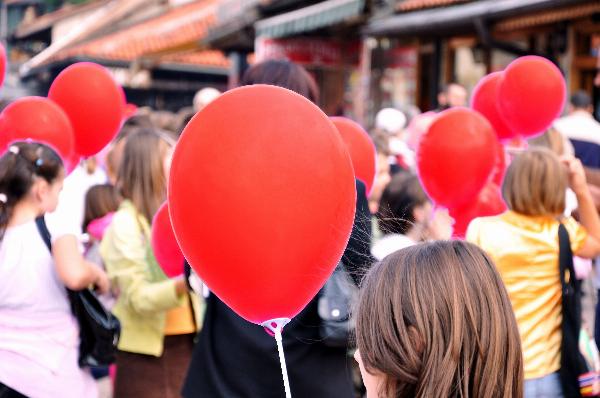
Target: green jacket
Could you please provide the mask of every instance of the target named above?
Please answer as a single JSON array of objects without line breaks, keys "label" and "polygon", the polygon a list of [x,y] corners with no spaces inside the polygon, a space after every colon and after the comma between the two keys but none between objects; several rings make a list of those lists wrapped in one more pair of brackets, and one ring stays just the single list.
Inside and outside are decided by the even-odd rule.
[{"label": "green jacket", "polygon": [[[169,310],[183,304],[187,296],[177,297],[174,281],[166,276],[155,260],[150,243],[150,227],[145,217],[141,216],[130,201],[124,200],[106,231],[100,246],[100,252],[112,284],[117,290],[119,295],[113,312],[121,321],[121,334],[118,348],[123,351],[158,356],[162,356],[166,313]],[[200,326],[201,322],[200,318],[201,312],[200,304],[196,295],[190,294],[196,317],[196,325]]]}]

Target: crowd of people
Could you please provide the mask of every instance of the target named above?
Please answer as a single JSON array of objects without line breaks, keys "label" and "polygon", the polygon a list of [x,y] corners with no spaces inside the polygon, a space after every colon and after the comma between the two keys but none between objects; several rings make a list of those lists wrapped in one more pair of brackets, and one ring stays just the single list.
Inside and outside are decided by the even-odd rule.
[{"label": "crowd of people", "polygon": [[[386,107],[377,115],[371,135],[377,154],[377,172],[370,194],[362,181],[356,179],[356,217],[341,263],[359,290],[353,310],[353,330],[345,346],[331,346],[320,336],[319,294],[285,328],[283,340],[293,397],[570,397],[564,376],[563,293],[559,263],[559,231],[566,231],[576,263],[576,278],[583,279],[593,274],[591,261],[600,255],[600,125],[592,118],[590,96],[581,92],[573,95],[571,112],[544,135],[509,153],[512,158],[502,185],[502,195],[509,210],[497,216],[474,219],[464,240],[452,240],[452,221],[447,210],[437,207],[425,193],[415,170],[415,145],[436,112],[467,104],[468,90],[454,82],[443,88],[435,111],[417,115]],[[277,348],[263,328],[245,321],[200,283],[192,271],[170,279],[156,262],[151,245],[151,222],[166,197],[170,162],[178,134],[146,115],[140,113],[127,121],[121,132],[102,154],[85,160],[68,176],[60,157],[46,145],[30,142],[13,143],[0,158],[0,398],[93,397],[224,397],[283,397],[284,391]],[[78,365],[79,329],[71,310],[66,288],[79,291],[93,285],[102,303],[120,319],[121,331],[115,365],[83,368]],[[240,85],[267,84],[288,88],[319,104],[318,85],[302,67],[286,61],[266,61],[249,67]],[[210,89],[197,95],[196,111],[220,94]],[[51,252],[39,231],[39,217],[43,217],[51,234]],[[600,303],[596,315],[596,341],[600,340]]]}]

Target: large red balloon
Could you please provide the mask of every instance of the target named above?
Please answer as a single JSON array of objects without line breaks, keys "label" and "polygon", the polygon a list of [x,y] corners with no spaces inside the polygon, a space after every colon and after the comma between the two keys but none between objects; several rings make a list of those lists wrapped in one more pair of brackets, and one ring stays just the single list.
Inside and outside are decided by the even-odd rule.
[{"label": "large red balloon", "polygon": [[61,106],[71,120],[75,135],[75,151],[82,156],[90,156],[96,154],[110,142],[118,132],[123,122],[125,111],[125,102],[122,90],[104,67],[93,63],[84,62],[72,65],[61,72],[51,85],[48,97]]},{"label": "large red balloon", "polygon": [[422,185],[432,200],[443,207],[452,208],[457,207],[473,199],[488,181],[496,160],[496,148],[497,140],[491,126],[487,120],[478,113],[466,108],[453,108],[441,113],[433,122],[426,133],[421,137],[417,152],[417,169]]},{"label": "large red balloon", "polygon": [[376,170],[376,150],[372,140],[366,131],[357,123],[345,117],[332,117],[331,119],[339,132],[348,150],[354,168],[355,176],[366,185],[367,196],[370,192],[375,178]]},{"label": "large red balloon", "polygon": [[62,109],[49,99],[41,97],[25,97],[17,100],[7,106],[0,115],[0,152],[4,152],[9,144],[16,141],[31,140],[49,145],[65,160],[72,156],[74,144],[72,127],[68,118]]},{"label": "large red balloon", "polygon": [[542,133],[550,127],[553,122],[561,113],[565,104],[566,92],[566,84],[560,70],[553,63],[546,59],[538,56],[525,56],[513,61],[505,70],[498,89],[498,100],[500,113],[510,127],[518,134],[527,137],[535,136]]},{"label": "large red balloon", "polygon": [[207,286],[231,308],[246,320],[259,324],[275,318],[293,318],[316,295],[334,269],[346,246],[352,227],[356,201],[355,181],[351,161],[344,144],[334,125],[320,109],[302,96],[283,88],[263,85],[252,85],[231,90],[207,105],[187,125],[175,149],[170,172],[168,201],[175,234],[185,256]]},{"label": "large red balloon", "polygon": [[5,78],[7,61],[6,52],[4,47],[1,42],[0,45],[0,87],[2,86]]},{"label": "large red balloon", "polygon": [[473,91],[471,102],[471,107],[486,117],[491,124],[500,140],[507,140],[514,137],[518,134],[508,126],[500,114],[498,107],[498,88],[504,72],[494,72],[481,79]]},{"label": "large red balloon", "polygon": [[169,215],[168,203],[164,202],[155,215],[152,224],[151,243],[154,255],[157,261],[167,276],[171,278],[183,274],[184,257],[174,235]]},{"label": "large red balloon", "polygon": [[453,236],[457,238],[464,238],[469,224],[473,219],[479,217],[492,216],[503,213],[507,208],[501,194],[500,188],[495,184],[490,181],[482,190],[474,200],[466,204],[461,207],[449,210],[450,215],[454,218],[453,232]]}]

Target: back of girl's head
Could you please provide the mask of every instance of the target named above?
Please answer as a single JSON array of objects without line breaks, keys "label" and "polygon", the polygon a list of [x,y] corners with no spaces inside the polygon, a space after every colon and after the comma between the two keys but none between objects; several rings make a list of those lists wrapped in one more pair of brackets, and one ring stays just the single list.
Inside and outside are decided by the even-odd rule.
[{"label": "back of girl's head", "polygon": [[152,129],[142,129],[127,136],[117,177],[117,184],[118,190],[122,197],[130,200],[139,212],[150,221],[166,197],[167,177],[165,173],[164,160],[171,145],[167,137],[164,137]]},{"label": "back of girl's head", "polygon": [[531,148],[515,157],[508,168],[502,185],[502,195],[509,208],[515,212],[530,216],[556,216],[561,214],[565,207],[565,192],[568,185],[567,171],[553,152],[544,148]]},{"label": "back of girl's head", "polygon": [[96,219],[103,217],[112,212],[114,212],[119,208],[120,200],[117,190],[113,185],[106,184],[92,186],[87,192],[85,198],[84,221],[83,220],[82,230],[86,232],[89,223]]},{"label": "back of girl's head", "polygon": [[317,84],[307,71],[302,67],[289,61],[283,60],[268,60],[256,64],[250,67],[244,74],[239,85],[244,86],[258,84],[264,84],[277,86],[289,89],[305,97],[314,103],[318,103],[319,99],[319,92]]},{"label": "back of girl's head", "polygon": [[405,172],[396,174],[385,188],[381,197],[378,211],[376,215],[379,221],[379,227],[384,234],[406,234],[415,223],[414,211],[418,207],[426,204],[429,200],[422,187],[417,176],[411,173]]},{"label": "back of girl's head", "polygon": [[461,241],[440,241],[413,246],[396,252],[374,266],[363,281],[356,311],[356,337],[362,360],[368,373],[384,375],[379,396],[388,398],[405,397],[522,397],[523,367],[519,333],[510,302],[502,281],[492,261],[477,246]]},{"label": "back of girl's head", "polygon": [[33,185],[36,178],[41,178],[51,184],[63,173],[63,164],[61,158],[50,148],[42,144],[21,142],[13,144],[0,158],[0,240],[16,206],[29,192]]}]

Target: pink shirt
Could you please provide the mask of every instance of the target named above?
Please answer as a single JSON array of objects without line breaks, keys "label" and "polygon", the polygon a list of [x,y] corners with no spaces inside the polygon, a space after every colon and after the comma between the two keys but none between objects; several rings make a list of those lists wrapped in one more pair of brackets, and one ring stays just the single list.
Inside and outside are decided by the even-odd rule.
[{"label": "pink shirt", "polygon": [[[71,313],[64,284],[59,280],[52,258],[37,229],[35,222],[30,222],[7,229],[0,245],[0,382],[31,398],[44,397],[96,397],[97,393],[94,381],[88,371],[80,369],[77,364],[79,340],[79,331],[77,323]],[[53,241],[67,233],[51,229]]]}]

